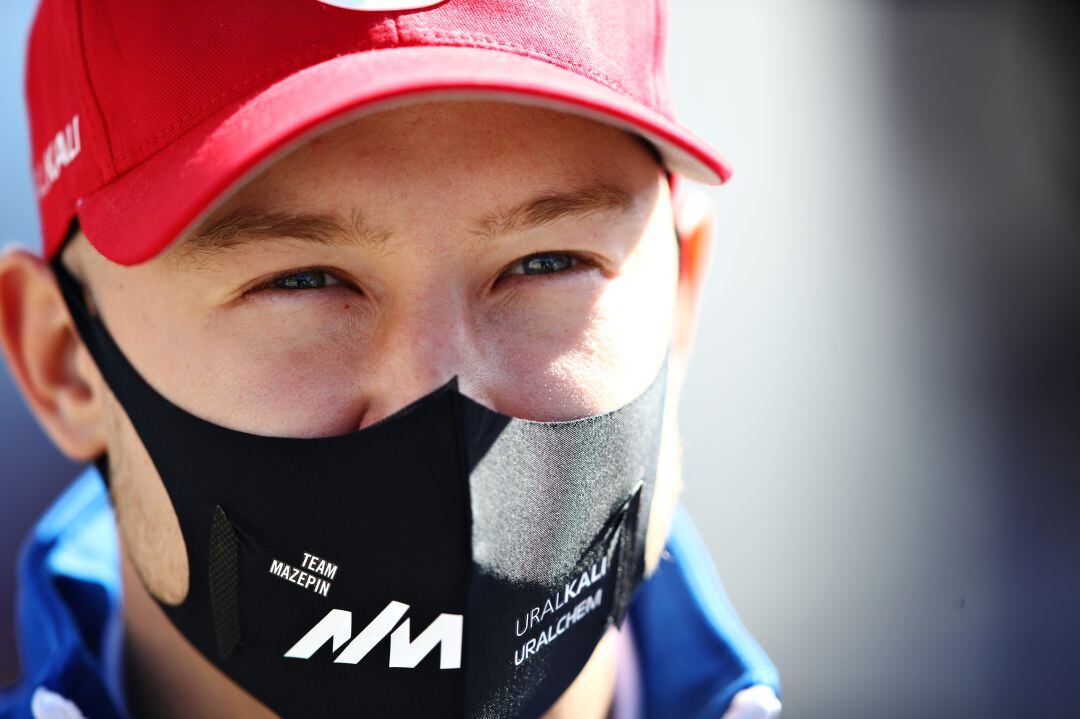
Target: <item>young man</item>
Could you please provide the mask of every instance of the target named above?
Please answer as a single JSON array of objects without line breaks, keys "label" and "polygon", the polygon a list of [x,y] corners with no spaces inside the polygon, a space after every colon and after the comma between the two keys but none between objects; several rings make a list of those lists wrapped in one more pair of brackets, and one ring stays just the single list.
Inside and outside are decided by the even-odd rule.
[{"label": "young man", "polygon": [[699,194],[671,192],[678,175],[719,183],[728,172],[720,158],[671,119],[663,62],[664,6],[647,0],[564,2],[237,0],[192,3],[44,0],[32,30],[27,84],[45,256],[12,250],[0,260],[0,334],[12,374],[47,433],[71,458],[96,462],[41,520],[22,557],[23,682],[3,696],[2,716],[66,717],[315,716],[428,717],[769,717],[778,715],[776,671],[732,614],[687,516],[677,508],[679,478],[676,404],[691,346],[712,229],[712,210]]}]

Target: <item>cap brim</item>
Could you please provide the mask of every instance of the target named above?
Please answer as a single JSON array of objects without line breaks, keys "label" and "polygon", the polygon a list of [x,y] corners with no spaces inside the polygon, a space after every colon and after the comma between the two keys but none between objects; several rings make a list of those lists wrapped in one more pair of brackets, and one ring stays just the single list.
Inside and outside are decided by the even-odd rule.
[{"label": "cap brim", "polygon": [[440,99],[491,99],[542,106],[589,117],[643,136],[657,148],[670,171],[709,184],[721,184],[731,173],[726,161],[707,144],[669,118],[601,84],[541,60],[480,48],[427,46],[389,49],[342,56],[301,70],[256,93],[234,102],[202,121],[170,145],[78,203],[79,223],[91,242],[105,257],[122,264],[134,264],[150,259],[190,229],[234,187],[312,133],[399,104]]}]

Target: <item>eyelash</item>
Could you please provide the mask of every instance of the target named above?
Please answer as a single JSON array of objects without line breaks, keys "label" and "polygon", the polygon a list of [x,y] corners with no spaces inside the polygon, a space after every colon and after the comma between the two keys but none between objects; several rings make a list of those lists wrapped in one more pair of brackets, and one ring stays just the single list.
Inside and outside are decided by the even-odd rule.
[{"label": "eyelash", "polygon": [[[594,267],[595,263],[587,258],[571,252],[553,251],[534,253],[516,260],[501,271],[497,281],[504,279],[509,275],[534,278],[533,280],[562,274],[571,273],[586,267]],[[555,257],[569,261],[569,265],[563,269],[550,272],[540,272],[534,273],[524,272],[514,272],[515,269],[522,268],[532,260]]]},{"label": "eyelash", "polygon": [[[531,254],[516,260],[501,271],[497,281],[504,279],[508,276],[533,278],[531,281],[556,275],[569,273],[589,267],[595,267],[595,262],[571,252],[541,252]],[[256,285],[242,294],[247,295],[262,292],[273,292],[296,293],[327,289],[338,286],[351,286],[352,284],[338,275],[334,270],[322,267],[311,267],[284,272]],[[550,272],[513,272],[518,268],[523,268],[531,260],[556,257],[569,262],[565,268]],[[313,275],[322,275],[324,284],[318,287],[302,287],[290,288],[275,286],[285,281],[308,274]]]}]

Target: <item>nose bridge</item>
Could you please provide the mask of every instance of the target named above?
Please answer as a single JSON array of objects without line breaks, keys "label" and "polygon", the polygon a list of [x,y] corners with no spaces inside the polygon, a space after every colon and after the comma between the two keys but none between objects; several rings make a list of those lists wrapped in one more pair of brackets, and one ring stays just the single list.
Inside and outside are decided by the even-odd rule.
[{"label": "nose bridge", "polygon": [[468,304],[444,282],[431,287],[417,288],[401,293],[400,299],[392,303],[382,319],[376,341],[377,360],[367,383],[367,407],[361,427],[373,424],[441,386],[461,372],[468,355],[469,327]]}]

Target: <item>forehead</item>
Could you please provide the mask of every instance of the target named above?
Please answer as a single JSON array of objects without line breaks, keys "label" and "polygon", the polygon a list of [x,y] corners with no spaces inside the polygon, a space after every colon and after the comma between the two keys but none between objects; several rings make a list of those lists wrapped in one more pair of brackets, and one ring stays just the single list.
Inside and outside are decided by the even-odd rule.
[{"label": "forehead", "polygon": [[359,190],[369,197],[385,194],[434,193],[439,197],[478,191],[494,197],[500,193],[585,182],[626,176],[659,165],[644,141],[620,129],[574,115],[536,107],[501,102],[459,101],[416,104],[376,113],[315,136],[255,176],[234,197],[240,201],[258,197],[270,200],[317,199]]}]

